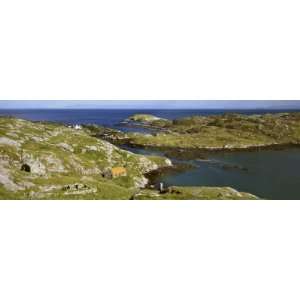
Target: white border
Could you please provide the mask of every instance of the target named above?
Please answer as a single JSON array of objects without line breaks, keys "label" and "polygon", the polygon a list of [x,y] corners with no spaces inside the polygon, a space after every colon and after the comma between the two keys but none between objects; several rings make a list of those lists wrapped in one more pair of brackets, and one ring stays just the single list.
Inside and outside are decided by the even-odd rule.
[{"label": "white border", "polygon": [[300,60],[299,19],[299,1],[293,0],[280,1],[256,0],[249,2],[233,0],[213,0],[209,1],[189,0],[184,1],[156,0],[149,2],[138,0],[85,1],[57,0],[45,3],[37,0],[13,0],[0,2],[0,12],[1,43],[0,50],[0,99],[5,100],[25,99],[30,100],[87,100],[147,100],[151,99],[166,100],[215,100],[219,99],[234,100],[300,100],[299,81]]},{"label": "white border", "polygon": [[299,215],[300,201],[292,201],[126,201],[0,201],[0,208],[0,280],[1,284],[0,295],[1,299],[55,299],[59,300],[72,299],[223,299],[299,299],[298,272],[300,266],[299,253],[298,230],[300,223]]},{"label": "white border", "polygon": [[[264,0],[243,1],[231,0],[191,1],[152,0],[73,1],[69,0],[37,1],[5,0],[0,2],[0,100],[7,100],[130,100],[184,100],[253,100],[300,99],[299,78],[300,63],[299,16],[299,1],[293,0],[278,1]],[[64,299],[198,299],[299,299],[299,254],[298,229],[299,225],[299,201],[217,202],[196,201],[174,202],[99,202],[0,201],[0,299]]]}]

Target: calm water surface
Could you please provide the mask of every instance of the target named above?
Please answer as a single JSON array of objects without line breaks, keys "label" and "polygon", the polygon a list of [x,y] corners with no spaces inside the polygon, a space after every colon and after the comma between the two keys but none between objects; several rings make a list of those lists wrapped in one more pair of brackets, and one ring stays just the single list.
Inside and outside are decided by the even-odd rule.
[{"label": "calm water surface", "polygon": [[[291,148],[282,150],[263,150],[252,152],[232,152],[214,153],[206,155],[209,160],[205,161],[195,159],[186,161],[193,164],[195,168],[177,174],[167,175],[157,178],[157,182],[162,181],[167,185],[193,186],[197,185],[214,186],[230,186],[241,191],[249,192],[266,199],[300,199],[300,148]],[[154,114],[158,116],[171,119],[194,115],[199,115],[220,114],[225,112],[221,110],[149,110],[145,111],[139,110],[0,110],[0,115],[9,115],[30,120],[43,120],[59,122],[67,124],[84,124],[93,123],[127,131],[137,131],[138,129],[125,127],[120,123],[131,115],[137,113],[147,113]],[[163,155],[160,151],[140,149],[130,149],[137,153]],[[275,112],[275,111],[231,111],[245,114]]]},{"label": "calm water surface", "polygon": [[[266,199],[300,199],[300,148],[290,148],[278,150],[268,150],[232,152],[215,152],[211,154],[205,154],[205,159],[198,159],[186,160],[172,159],[173,162],[181,162],[194,165],[192,169],[174,174],[168,175],[163,175],[155,179],[156,186],[162,181],[166,186],[176,185],[179,186],[229,186],[241,191],[252,193],[261,198]],[[127,149],[139,154],[159,155],[163,155],[163,152],[154,150],[131,148],[127,147]]]},{"label": "calm water surface", "polygon": [[300,149],[293,148],[282,150],[263,150],[255,152],[242,152],[220,153],[209,155],[210,161],[192,161],[196,164],[196,168],[179,174],[167,176],[161,179],[168,185],[193,186],[193,185],[214,186],[230,186],[241,191],[249,192],[266,199],[300,199]]}]

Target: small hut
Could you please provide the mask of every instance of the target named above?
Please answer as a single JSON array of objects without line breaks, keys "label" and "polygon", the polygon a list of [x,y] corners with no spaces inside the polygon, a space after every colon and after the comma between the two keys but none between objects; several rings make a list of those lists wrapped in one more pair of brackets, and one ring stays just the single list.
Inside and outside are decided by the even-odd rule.
[{"label": "small hut", "polygon": [[103,172],[103,176],[106,178],[111,178],[109,179],[116,178],[122,176],[127,176],[127,172],[126,168],[122,167],[112,167],[114,168],[107,169]]},{"label": "small hut", "polygon": [[123,167],[115,167],[111,169],[111,173],[113,178],[122,176],[126,176],[127,174],[127,172],[125,168]]}]

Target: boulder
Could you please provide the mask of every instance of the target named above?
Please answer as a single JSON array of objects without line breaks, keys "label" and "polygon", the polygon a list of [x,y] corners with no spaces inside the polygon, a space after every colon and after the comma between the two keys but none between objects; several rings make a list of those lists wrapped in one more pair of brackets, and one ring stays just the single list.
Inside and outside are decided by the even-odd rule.
[{"label": "boulder", "polygon": [[0,144],[2,144],[12,146],[19,148],[21,144],[20,143],[20,142],[14,140],[6,137],[0,137]]},{"label": "boulder", "polygon": [[153,170],[158,169],[159,166],[155,163],[146,157],[142,157],[144,156],[140,157],[139,161],[139,165],[142,172],[143,173],[147,173]]},{"label": "boulder", "polygon": [[89,146],[86,146],[85,148],[90,151],[98,151],[98,150],[97,146],[93,145]]},{"label": "boulder", "polygon": [[72,146],[68,144],[64,143],[61,143],[57,144],[57,145],[67,151],[74,152],[74,150]]}]

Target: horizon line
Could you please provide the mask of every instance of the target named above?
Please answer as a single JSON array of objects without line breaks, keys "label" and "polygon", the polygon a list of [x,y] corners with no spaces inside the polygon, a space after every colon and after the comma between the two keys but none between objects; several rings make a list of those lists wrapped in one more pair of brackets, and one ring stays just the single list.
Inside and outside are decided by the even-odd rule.
[{"label": "horizon line", "polygon": [[300,110],[300,108],[292,107],[277,107],[272,108],[268,107],[244,108],[233,108],[235,107],[229,108],[112,108],[100,108],[96,107],[94,108],[90,107],[82,108],[71,107],[65,108],[53,108],[49,107],[41,108],[1,108],[0,106],[0,110]]}]

